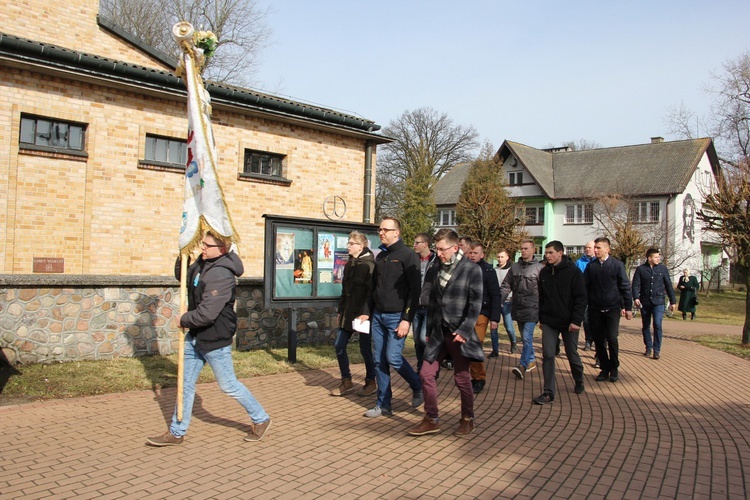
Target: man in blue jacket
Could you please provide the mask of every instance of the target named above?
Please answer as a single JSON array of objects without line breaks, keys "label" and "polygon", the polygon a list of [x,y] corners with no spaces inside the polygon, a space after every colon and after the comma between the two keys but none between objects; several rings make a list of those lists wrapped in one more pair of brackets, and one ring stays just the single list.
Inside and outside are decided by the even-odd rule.
[{"label": "man in blue jacket", "polygon": [[558,340],[561,334],[565,347],[565,351],[575,384],[575,394],[584,393],[583,366],[578,351],[578,338],[587,304],[586,289],[582,273],[568,256],[564,255],[564,245],[556,240],[548,243],[545,247],[545,256],[547,264],[539,273],[539,320],[542,332],[544,389],[543,394],[532,401],[540,405],[553,402],[555,397],[555,357]]},{"label": "man in blue jacket", "polygon": [[[653,354],[653,359],[659,359],[662,341],[662,322],[665,311],[665,297],[668,296],[670,301],[669,310],[674,311],[676,304],[676,298],[669,272],[666,266],[661,263],[661,256],[658,249],[651,248],[646,251],[646,262],[637,268],[633,278],[632,287],[635,305],[641,308],[642,318],[642,333],[646,349],[644,355],[649,356]],[[651,332],[651,323],[653,317],[653,343]]]},{"label": "man in blue jacket", "polygon": [[623,263],[610,255],[610,240],[604,236],[595,240],[595,253],[596,259],[589,263],[584,274],[588,297],[589,319],[601,368],[600,372],[595,381],[604,381],[608,379],[612,382],[616,382],[619,378],[619,346],[618,341],[620,317],[623,316],[628,320],[632,319],[632,297],[630,283]]},{"label": "man in blue jacket", "polygon": [[[575,263],[582,273],[584,273],[589,263],[595,259],[594,251],[595,243],[592,239],[591,241],[587,242],[584,248],[584,253]],[[588,310],[586,312],[583,325],[585,340],[584,351],[588,351],[591,350],[593,343],[593,337],[591,333],[588,318]]]}]

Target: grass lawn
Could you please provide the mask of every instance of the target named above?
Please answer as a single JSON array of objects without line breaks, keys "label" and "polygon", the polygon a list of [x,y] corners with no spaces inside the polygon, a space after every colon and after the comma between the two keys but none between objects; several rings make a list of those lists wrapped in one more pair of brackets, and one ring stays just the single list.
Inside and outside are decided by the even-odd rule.
[{"label": "grass lawn", "polygon": [[[25,365],[16,367],[0,366],[0,406],[42,400],[124,392],[134,390],[144,390],[177,386],[177,355],[166,356],[149,356],[134,358],[122,358],[114,360]],[[338,366],[333,345],[321,346],[298,346],[296,364],[287,363],[287,348],[239,352],[233,351],[234,369],[239,379],[256,376],[333,367]],[[363,363],[357,344],[349,346],[350,364]],[[199,383],[216,381],[210,368],[206,365],[199,378]],[[414,355],[413,343],[410,336],[403,354],[408,357]]]}]

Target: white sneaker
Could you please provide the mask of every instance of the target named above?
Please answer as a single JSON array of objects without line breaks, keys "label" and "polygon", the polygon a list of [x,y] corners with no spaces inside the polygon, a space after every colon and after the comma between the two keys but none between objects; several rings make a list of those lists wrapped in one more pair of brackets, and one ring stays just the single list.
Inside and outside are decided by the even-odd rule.
[{"label": "white sneaker", "polygon": [[370,418],[374,418],[382,416],[389,416],[393,415],[392,410],[376,406],[369,410],[364,413],[364,416]]}]

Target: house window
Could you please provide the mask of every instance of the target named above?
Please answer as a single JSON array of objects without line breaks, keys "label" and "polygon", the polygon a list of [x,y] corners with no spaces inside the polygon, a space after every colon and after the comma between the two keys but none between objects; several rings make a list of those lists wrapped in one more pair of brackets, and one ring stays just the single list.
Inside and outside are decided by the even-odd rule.
[{"label": "house window", "polygon": [[509,185],[511,186],[522,185],[523,183],[523,172],[511,172],[507,175],[509,175]]},{"label": "house window", "polygon": [[21,146],[36,146],[44,148],[50,148],[58,150],[83,151],[85,142],[85,132],[86,126],[82,124],[53,119],[29,116],[21,116],[21,122],[20,139],[19,141]]},{"label": "house window", "polygon": [[593,224],[593,204],[576,204],[574,205],[566,205],[566,209],[565,224]]},{"label": "house window", "polygon": [[452,227],[456,225],[456,214],[455,210],[447,209],[443,209],[438,211],[438,225],[442,227]]},{"label": "house window", "polygon": [[185,140],[146,134],[145,162],[151,162],[165,164],[172,166],[178,165],[184,168],[187,162],[187,143]]},{"label": "house window", "polygon": [[246,174],[253,174],[272,177],[282,177],[282,166],[285,156],[271,153],[257,151],[246,149],[245,152],[244,167],[243,172]]},{"label": "house window", "polygon": [[649,202],[637,202],[635,205],[635,222],[640,223],[655,223],[659,221],[660,217],[660,205],[658,201],[653,201]]},{"label": "house window", "polygon": [[565,246],[565,254],[570,256],[571,255],[583,255],[584,253],[584,246]]},{"label": "house window", "polygon": [[540,225],[544,223],[544,207],[526,207],[525,209],[526,225]]}]

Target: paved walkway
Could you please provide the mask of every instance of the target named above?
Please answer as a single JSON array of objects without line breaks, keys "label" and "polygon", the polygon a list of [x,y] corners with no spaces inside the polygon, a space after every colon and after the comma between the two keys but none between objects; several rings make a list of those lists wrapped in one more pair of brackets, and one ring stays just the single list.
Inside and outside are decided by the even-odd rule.
[{"label": "paved walkway", "polygon": [[[327,392],[337,384],[335,368],[249,379],[247,384],[273,417],[274,425],[261,443],[245,443],[246,420],[240,407],[213,384],[200,385],[191,430],[182,447],[156,448],[145,446],[145,436],[163,432],[174,403],[174,390],[133,393],[0,407],[0,498],[74,497],[79,498],[407,498],[748,498],[750,471],[750,362],[705,348],[680,337],[691,329],[738,332],[740,327],[718,327],[670,321],[661,360],[646,359],[635,321],[622,330],[620,382],[595,382],[591,354],[582,352],[586,366],[586,393],[576,396],[564,356],[557,360],[559,393],[553,405],[533,406],[531,399],[542,392],[541,369],[532,372],[521,382],[510,374],[518,356],[506,354],[488,361],[488,386],[476,401],[477,432],[465,439],[451,436],[460,416],[457,392],[449,375],[439,380],[443,433],[417,438],[407,436],[406,430],[420,421],[422,412],[410,409],[408,387],[396,376],[393,418],[365,419],[361,414],[374,403],[372,398],[330,397]],[[356,366],[355,380],[362,381],[363,366]]]}]

